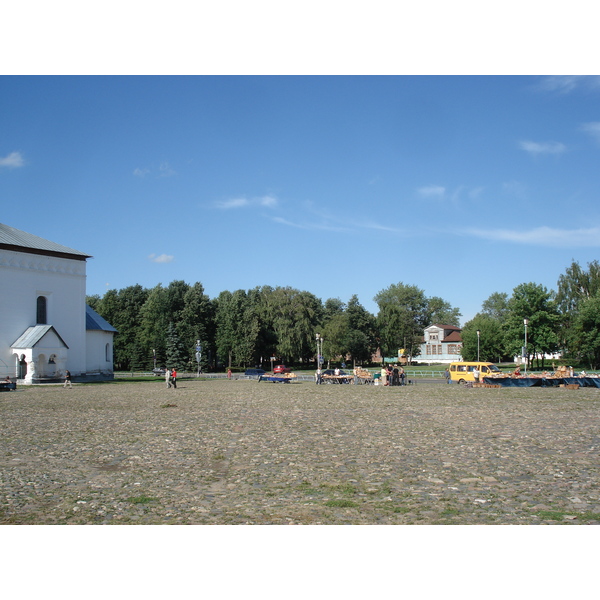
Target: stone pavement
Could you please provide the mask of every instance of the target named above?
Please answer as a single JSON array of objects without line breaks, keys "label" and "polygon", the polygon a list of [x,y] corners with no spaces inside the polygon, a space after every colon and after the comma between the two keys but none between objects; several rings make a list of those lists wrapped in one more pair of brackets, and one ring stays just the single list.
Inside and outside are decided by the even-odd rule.
[{"label": "stone pavement", "polygon": [[315,385],[310,383],[277,384],[253,381],[181,380],[176,390],[166,388],[163,382],[120,382],[74,386],[71,391],[56,386],[26,387],[0,395],[0,523],[7,524],[579,524],[600,523],[600,389],[467,389],[454,385],[423,385],[396,387]]}]

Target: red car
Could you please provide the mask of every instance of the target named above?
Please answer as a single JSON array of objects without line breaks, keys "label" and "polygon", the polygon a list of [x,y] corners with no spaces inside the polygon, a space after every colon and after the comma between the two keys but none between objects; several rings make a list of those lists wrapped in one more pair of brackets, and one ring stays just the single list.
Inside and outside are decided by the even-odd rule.
[{"label": "red car", "polygon": [[274,367],[273,372],[273,373],[277,374],[278,373],[287,373],[291,372],[291,368],[287,367],[284,365],[278,365]]}]

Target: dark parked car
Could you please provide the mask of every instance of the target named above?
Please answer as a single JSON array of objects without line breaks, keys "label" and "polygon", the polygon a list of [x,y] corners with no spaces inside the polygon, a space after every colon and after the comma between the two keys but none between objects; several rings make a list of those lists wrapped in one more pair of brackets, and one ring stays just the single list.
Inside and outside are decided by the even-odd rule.
[{"label": "dark parked car", "polygon": [[287,367],[284,365],[278,365],[274,367],[273,372],[273,373],[277,374],[278,373],[287,373],[291,372],[291,368]]},{"label": "dark parked car", "polygon": [[[322,375],[332,376],[336,375],[335,370],[333,369],[328,369],[324,371],[323,371]],[[344,376],[348,374],[345,371],[341,370],[340,369],[338,375]]]},{"label": "dark parked car", "polygon": [[155,376],[165,376],[166,372],[167,371],[163,368],[156,368],[152,371]]},{"label": "dark parked car", "polygon": [[250,368],[245,370],[245,376],[250,377],[259,377],[265,374],[265,370],[258,368]]}]

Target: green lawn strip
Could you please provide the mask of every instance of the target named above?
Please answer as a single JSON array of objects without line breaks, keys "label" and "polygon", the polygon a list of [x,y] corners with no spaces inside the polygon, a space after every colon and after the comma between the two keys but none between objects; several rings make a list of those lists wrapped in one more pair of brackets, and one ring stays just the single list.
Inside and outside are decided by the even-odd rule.
[{"label": "green lawn strip", "polygon": [[600,521],[600,513],[587,512],[579,513],[572,511],[546,510],[541,510],[534,513],[538,517],[543,520],[563,521],[567,520],[576,520],[580,522],[595,521]]}]

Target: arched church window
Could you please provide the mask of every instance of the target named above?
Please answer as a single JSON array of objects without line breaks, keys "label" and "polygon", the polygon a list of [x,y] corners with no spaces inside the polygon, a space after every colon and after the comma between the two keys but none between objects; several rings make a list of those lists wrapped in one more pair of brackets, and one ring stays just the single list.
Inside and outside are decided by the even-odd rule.
[{"label": "arched church window", "polygon": [[37,324],[47,324],[47,298],[44,296],[38,296],[37,301],[37,315],[36,320]]}]

